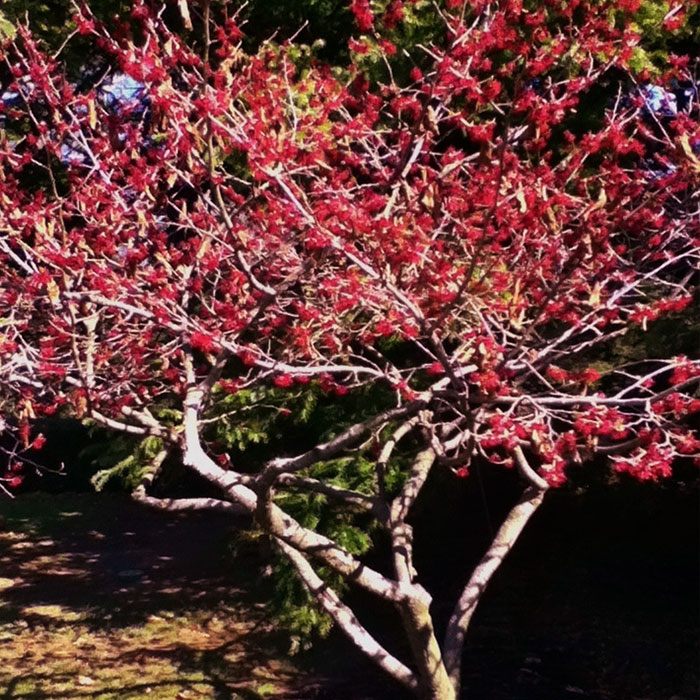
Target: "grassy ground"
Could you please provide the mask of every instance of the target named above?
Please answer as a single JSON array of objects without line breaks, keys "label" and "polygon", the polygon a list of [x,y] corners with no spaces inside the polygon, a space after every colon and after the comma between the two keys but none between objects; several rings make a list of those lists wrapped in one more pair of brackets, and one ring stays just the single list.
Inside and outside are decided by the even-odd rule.
[{"label": "grassy ground", "polygon": [[[399,690],[338,635],[320,643],[314,653],[289,658],[289,636],[276,630],[268,609],[269,585],[259,577],[260,560],[231,554],[229,543],[236,523],[212,514],[172,517],[146,509],[117,494],[27,494],[0,502],[0,700],[61,699],[123,700],[127,698],[245,700],[399,700]],[[634,492],[582,498],[556,494],[533,522],[489,588],[471,627],[463,669],[469,700],[696,700],[698,694],[698,495],[653,492],[641,488]],[[459,584],[485,547],[484,513],[476,499],[457,510],[443,507],[445,513],[457,512],[456,519],[440,523],[439,513],[429,514],[435,531],[423,529],[416,548],[424,583],[435,596],[436,617],[446,616]],[[402,650],[396,622],[365,599],[357,599],[358,614],[394,649]]]},{"label": "grassy ground", "polygon": [[304,674],[285,658],[283,640],[276,635],[262,600],[255,597],[255,572],[241,565],[232,568],[226,545],[230,521],[209,516],[176,519],[147,511],[116,495],[72,494],[48,495],[32,494],[1,504],[0,550],[0,696],[4,698],[151,698],[161,700],[180,698],[226,698],[248,700],[270,697],[292,697],[304,680]]}]

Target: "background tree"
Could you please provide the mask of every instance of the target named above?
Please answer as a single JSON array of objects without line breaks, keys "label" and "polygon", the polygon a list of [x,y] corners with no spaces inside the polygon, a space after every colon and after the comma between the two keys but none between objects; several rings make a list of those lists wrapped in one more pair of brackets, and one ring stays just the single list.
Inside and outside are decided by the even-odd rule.
[{"label": "background tree", "polygon": [[[564,483],[567,465],[610,454],[614,469],[647,481],[668,475],[677,456],[698,457],[700,444],[689,422],[700,409],[698,356],[654,356],[598,368],[581,359],[665,314],[679,313],[693,303],[699,262],[697,96],[672,117],[658,114],[630,67],[639,37],[626,21],[636,2],[545,4],[528,9],[515,0],[466,4],[453,0],[439,10],[445,33],[405,75],[393,42],[375,30],[403,20],[403,3],[350,3],[357,26],[348,71],[335,71],[289,44],[265,42],[256,53],[246,53],[236,16],[214,25],[208,4],[199,6],[206,39],[200,53],[168,28],[157,8],[135,3],[131,15],[139,31],[112,33],[85,9],[74,19],[79,35],[91,38],[119,69],[143,86],[146,96],[116,112],[91,88],[78,89],[24,27],[3,51],[17,103],[6,111],[1,157],[0,274],[2,411],[14,418],[16,447],[4,485],[18,479],[21,451],[42,444],[31,428],[34,417],[66,411],[139,439],[142,467],[133,495],[145,503],[172,511],[206,509],[248,513],[289,561],[314,598],[356,645],[417,696],[442,700],[458,696],[463,638],[484,588],[550,487]],[[512,469],[523,490],[455,603],[445,630],[435,628],[430,597],[413,565],[411,511],[431,472],[465,479],[474,460]],[[339,580],[359,587],[397,608],[410,649],[410,661],[382,647],[335,591]],[[211,496],[158,499],[151,488],[172,462],[179,462],[210,485]],[[327,396],[343,409],[328,428],[289,438],[289,421],[309,416],[309,403]],[[618,86],[596,132],[584,132],[574,113],[601,83]],[[295,518],[299,497],[327,499],[339,524],[333,537],[319,531],[320,520]],[[373,568],[360,559],[372,521],[389,544],[390,568]],[[273,424],[278,426],[260,461],[235,454]],[[695,80],[689,60],[671,55],[662,81]],[[361,68],[374,53],[384,66],[371,83]]]}]

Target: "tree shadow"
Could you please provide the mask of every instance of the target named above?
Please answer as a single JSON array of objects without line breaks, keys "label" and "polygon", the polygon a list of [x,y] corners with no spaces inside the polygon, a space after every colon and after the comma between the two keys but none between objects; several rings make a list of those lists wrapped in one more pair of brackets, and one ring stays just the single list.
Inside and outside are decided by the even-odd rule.
[{"label": "tree shadow", "polygon": [[[260,566],[252,554],[232,557],[229,546],[232,533],[239,524],[228,517],[205,513],[177,517],[152,511],[116,494],[28,494],[2,506],[0,525],[0,641],[5,651],[0,660],[0,698],[63,697],[91,697],[93,688],[79,686],[76,669],[85,661],[100,677],[95,683],[94,694],[114,692],[109,679],[110,669],[124,669],[120,694],[139,693],[138,669],[158,666],[176,678],[144,680],[143,689],[179,683],[185,691],[187,686],[206,685],[210,697],[255,700],[282,687],[292,687],[303,672],[284,662],[283,638],[265,612],[266,585],[259,577]],[[75,657],[61,662],[71,667],[72,687],[64,692],[51,686],[63,681],[55,656],[61,644]],[[85,672],[85,684],[94,680]],[[50,666],[33,670],[35,664]]]},{"label": "tree shadow", "polygon": [[[39,697],[89,697],[93,687],[81,687],[72,666],[73,689],[63,694],[31,689],[62,680],[61,667],[31,656],[31,643],[57,649],[54,637],[74,650],[77,660],[103,671],[103,686],[112,687],[108,669],[125,669],[119,679],[124,697],[140,684],[165,691],[177,681],[196,698],[198,684],[206,688],[203,697],[255,700],[262,696],[299,700],[398,700],[403,694],[336,631],[311,653],[291,663],[285,658],[289,640],[274,628],[266,603],[272,594],[270,585],[258,576],[261,560],[253,551],[231,555],[228,542],[240,523],[228,517],[203,513],[176,517],[147,509],[117,494],[35,494],[0,503],[0,699]],[[496,700],[624,699],[667,700],[671,695],[688,700],[697,697],[698,594],[697,493],[654,492],[637,487],[581,497],[563,492],[547,501],[488,588],[469,631],[463,672],[465,695]],[[455,588],[481,554],[483,544],[463,535],[483,530],[484,524],[468,520],[479,511],[476,499],[470,508],[440,508],[459,517],[442,522],[435,512],[425,513],[416,548],[418,566],[434,599],[434,613],[442,625],[459,591]],[[397,620],[355,591],[349,603],[383,643],[400,649]],[[166,678],[139,679],[140,669],[160,665]],[[80,646],[80,635],[87,637],[94,648]]]},{"label": "tree shadow", "polygon": [[206,513],[175,517],[151,511],[115,494],[30,494],[15,502],[2,504],[4,526],[0,536],[0,562],[3,578],[14,579],[19,582],[0,591],[4,603],[2,616],[6,621],[18,608],[33,605],[56,605],[95,611],[101,625],[106,619],[121,623],[134,623],[156,610],[176,610],[193,603],[200,606],[229,596],[234,601],[251,582],[251,572],[232,562],[228,548],[229,537],[237,525],[230,519]]}]

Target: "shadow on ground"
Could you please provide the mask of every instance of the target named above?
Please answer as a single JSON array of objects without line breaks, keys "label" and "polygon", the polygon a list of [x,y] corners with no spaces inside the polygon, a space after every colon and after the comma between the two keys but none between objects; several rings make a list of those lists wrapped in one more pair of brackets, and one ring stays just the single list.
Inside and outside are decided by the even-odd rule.
[{"label": "shadow on ground", "polygon": [[[212,514],[168,515],[148,510],[117,494],[28,494],[0,504],[0,700],[55,698],[186,700],[191,697],[230,700],[402,700],[399,690],[335,632],[310,654],[288,658],[289,639],[275,628],[268,609],[269,585],[259,577],[260,561],[242,554],[233,557],[228,546],[237,521]],[[639,490],[600,495],[554,494],[532,523],[491,584],[470,628],[464,671],[469,700],[693,700],[698,697],[698,495]],[[434,595],[436,617],[445,619],[460,583],[483,551],[488,535],[488,517],[498,522],[502,505],[490,502],[487,514],[476,494],[454,494],[460,505],[441,503],[440,513],[425,512],[416,551],[423,582]],[[356,599],[358,614],[394,650],[401,645],[394,621],[366,600]]]},{"label": "shadow on ground", "polygon": [[0,699],[19,698],[237,698],[247,700],[271,696],[292,697],[304,674],[285,658],[283,641],[266,615],[263,595],[256,599],[256,566],[243,560],[232,561],[227,545],[235,522],[209,514],[176,518],[153,512],[115,494],[28,494],[11,503],[3,502],[0,543]]}]

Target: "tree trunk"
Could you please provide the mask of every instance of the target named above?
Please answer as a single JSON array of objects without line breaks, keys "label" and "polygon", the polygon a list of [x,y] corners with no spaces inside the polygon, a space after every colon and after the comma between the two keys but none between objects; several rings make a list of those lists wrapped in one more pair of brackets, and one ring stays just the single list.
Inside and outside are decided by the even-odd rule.
[{"label": "tree trunk", "polygon": [[442,653],[434,633],[433,624],[429,609],[430,603],[430,597],[424,589],[419,586],[419,596],[413,597],[406,603],[401,606],[401,615],[411,646],[414,659],[418,667],[419,685],[418,693],[421,700],[456,700],[456,693],[443,662]]}]

